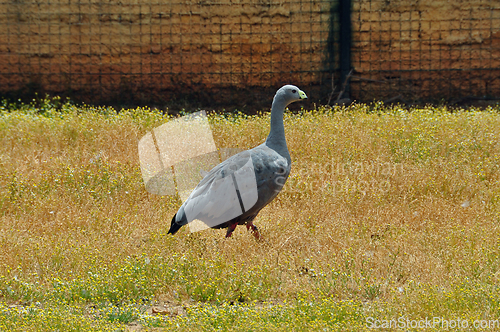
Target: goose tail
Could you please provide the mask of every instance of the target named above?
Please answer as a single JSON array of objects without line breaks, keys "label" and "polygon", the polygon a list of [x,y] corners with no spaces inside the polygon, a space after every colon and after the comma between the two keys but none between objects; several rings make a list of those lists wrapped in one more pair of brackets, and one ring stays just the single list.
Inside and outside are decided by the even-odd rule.
[{"label": "goose tail", "polygon": [[170,230],[169,228],[168,234],[171,234],[173,235],[183,226],[178,224],[175,222],[177,214],[176,213],[172,219],[171,224]]}]

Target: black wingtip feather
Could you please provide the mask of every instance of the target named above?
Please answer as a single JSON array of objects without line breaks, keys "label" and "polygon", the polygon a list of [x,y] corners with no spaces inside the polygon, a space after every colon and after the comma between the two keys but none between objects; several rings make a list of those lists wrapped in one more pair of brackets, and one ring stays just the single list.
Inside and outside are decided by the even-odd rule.
[{"label": "black wingtip feather", "polygon": [[172,218],[170,230],[169,229],[168,234],[171,234],[173,235],[183,226],[178,224],[175,221],[177,214]]}]

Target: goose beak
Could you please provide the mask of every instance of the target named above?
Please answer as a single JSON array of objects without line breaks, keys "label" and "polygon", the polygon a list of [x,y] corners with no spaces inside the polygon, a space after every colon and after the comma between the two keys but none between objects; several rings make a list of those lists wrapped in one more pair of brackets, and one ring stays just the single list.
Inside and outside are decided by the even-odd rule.
[{"label": "goose beak", "polygon": [[303,91],[299,90],[299,95],[300,99],[305,99],[309,98],[307,96]]}]

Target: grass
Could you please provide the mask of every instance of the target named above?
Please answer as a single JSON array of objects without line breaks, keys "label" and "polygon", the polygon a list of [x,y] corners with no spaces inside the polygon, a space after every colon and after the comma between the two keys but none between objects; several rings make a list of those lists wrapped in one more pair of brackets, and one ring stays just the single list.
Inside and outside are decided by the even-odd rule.
[{"label": "grass", "polygon": [[[179,198],[154,196],[145,191],[139,168],[137,141],[147,132],[171,119],[167,116],[145,108],[117,112],[106,108],[79,107],[56,100],[46,100],[40,105],[0,105],[0,331],[103,331],[130,330],[271,331],[292,330],[359,331],[381,326],[384,330],[418,329],[417,322],[440,317],[440,323],[425,330],[457,329],[443,324],[463,320],[474,329],[497,327],[500,316],[500,225],[500,142],[500,109],[404,108],[379,104],[309,110],[286,114],[285,121],[288,145],[293,161],[292,173],[282,193],[255,219],[266,241],[259,242],[243,227],[238,227],[232,238],[224,240],[225,230],[209,230],[190,234],[186,228],[174,236],[167,235],[170,219],[180,205]],[[261,143],[269,131],[269,115],[210,115],[210,121],[217,147],[249,148]]]}]

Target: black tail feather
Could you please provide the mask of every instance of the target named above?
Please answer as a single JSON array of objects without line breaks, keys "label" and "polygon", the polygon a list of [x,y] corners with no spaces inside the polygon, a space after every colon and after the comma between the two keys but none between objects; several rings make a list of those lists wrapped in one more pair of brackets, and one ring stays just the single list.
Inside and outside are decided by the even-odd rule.
[{"label": "black tail feather", "polygon": [[172,218],[170,230],[169,229],[168,234],[171,234],[173,235],[183,226],[178,224],[175,221],[177,214]]}]

